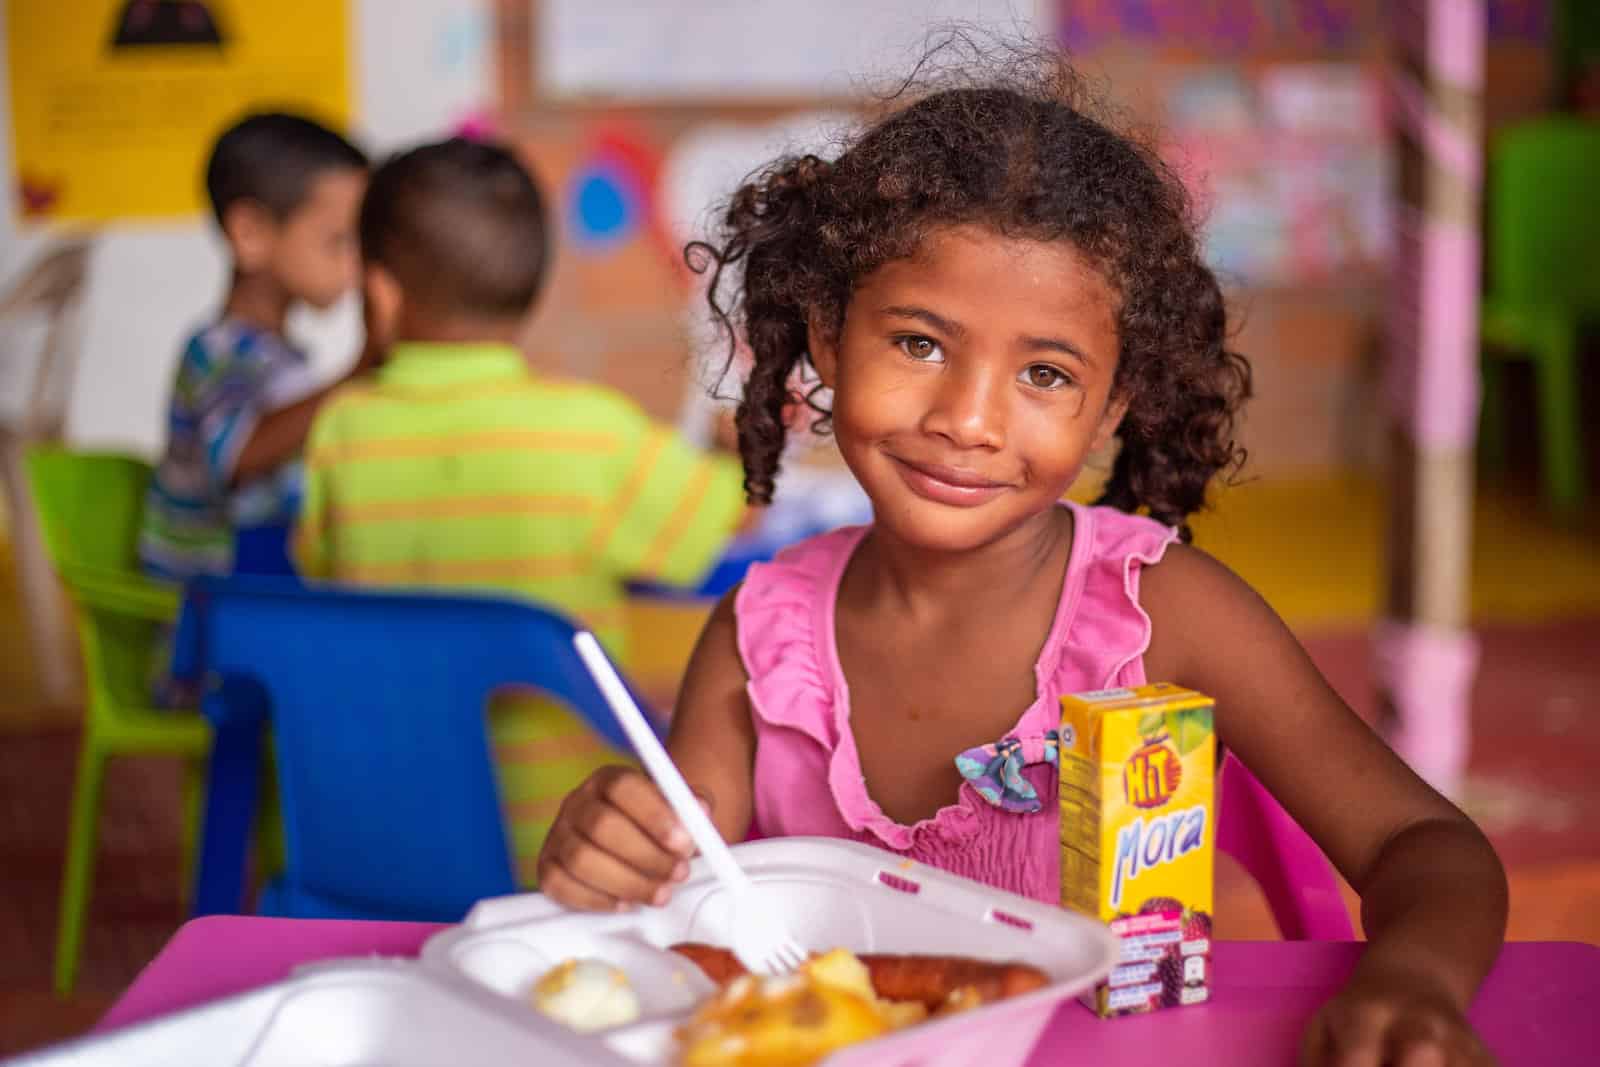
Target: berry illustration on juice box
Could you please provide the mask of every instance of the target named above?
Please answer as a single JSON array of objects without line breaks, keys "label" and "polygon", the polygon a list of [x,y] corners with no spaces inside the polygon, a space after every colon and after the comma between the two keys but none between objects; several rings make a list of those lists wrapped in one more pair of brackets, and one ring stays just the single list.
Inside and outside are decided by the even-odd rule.
[{"label": "berry illustration on juice box", "polygon": [[1063,905],[1107,922],[1123,941],[1122,959],[1107,980],[1084,999],[1102,1018],[1203,1002],[1209,997],[1211,973],[1211,922],[1215,828],[1215,742],[1212,699],[1168,683],[1063,696],[1059,751]]}]

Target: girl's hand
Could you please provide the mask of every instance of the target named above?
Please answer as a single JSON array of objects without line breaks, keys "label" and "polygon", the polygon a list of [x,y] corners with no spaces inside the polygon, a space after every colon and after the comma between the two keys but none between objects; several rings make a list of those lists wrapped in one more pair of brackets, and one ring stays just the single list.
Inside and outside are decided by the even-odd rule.
[{"label": "girl's hand", "polygon": [[[580,910],[615,911],[642,904],[661,905],[668,900],[673,887],[686,878],[693,844],[663,796],[645,774],[630,768],[601,768],[564,799],[535,866],[541,890],[562,905]],[[746,691],[747,679],[737,647],[733,608],[737,586],[716,605],[691,658],[665,747],[725,841],[743,841],[751,827],[754,733]]]},{"label": "girl's hand", "polygon": [[1447,990],[1423,972],[1393,968],[1362,967],[1343,990],[1321,1008],[1310,1024],[1301,1058],[1305,1067],[1493,1067],[1494,1059],[1478,1038]]},{"label": "girl's hand", "polygon": [[540,890],[568,908],[593,911],[620,911],[639,904],[662,905],[669,899],[672,886],[686,878],[693,844],[662,795],[647,776],[632,768],[609,767],[598,770],[566,798],[542,847],[536,866]]}]

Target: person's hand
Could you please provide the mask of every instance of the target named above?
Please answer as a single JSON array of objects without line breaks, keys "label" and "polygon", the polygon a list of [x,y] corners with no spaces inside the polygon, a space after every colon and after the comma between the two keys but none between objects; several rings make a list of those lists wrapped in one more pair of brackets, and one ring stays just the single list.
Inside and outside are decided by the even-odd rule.
[{"label": "person's hand", "polygon": [[1303,1044],[1302,1063],[1306,1067],[1492,1067],[1495,1061],[1470,1026],[1445,987],[1422,971],[1380,967],[1359,969],[1349,984],[1314,1015]]},{"label": "person's hand", "polygon": [[662,794],[644,774],[631,768],[609,767],[600,769],[565,798],[541,850],[536,867],[540,891],[568,908],[593,911],[619,911],[640,904],[662,905],[669,899],[672,886],[686,878],[693,844]]}]

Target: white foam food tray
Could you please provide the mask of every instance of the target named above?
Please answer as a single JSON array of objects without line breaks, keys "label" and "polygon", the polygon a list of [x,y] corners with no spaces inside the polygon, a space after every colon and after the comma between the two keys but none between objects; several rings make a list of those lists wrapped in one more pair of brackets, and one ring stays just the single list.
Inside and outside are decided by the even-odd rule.
[{"label": "white foam food tray", "polygon": [[[785,838],[742,844],[735,849],[738,860],[807,950],[821,952],[842,947],[858,953],[949,955],[1033,964],[1049,977],[1048,987],[979,1010],[919,1025],[839,1053],[825,1061],[832,1067],[871,1063],[918,1064],[1022,1063],[1059,1002],[1084,992],[1111,972],[1121,947],[1104,923],[1007,893],[863,845],[823,838]],[[542,896],[526,895],[481,901],[461,924],[433,936],[422,949],[422,965],[450,979],[466,981],[504,998],[543,1031],[553,1027],[530,1007],[530,989],[546,971],[567,959],[588,958],[609,962],[627,974],[641,1001],[641,1021],[596,1036],[598,1064],[607,1048],[634,1063],[671,1063],[675,1028],[713,988],[696,967],[667,949],[680,941],[729,945],[729,901],[701,860],[667,906],[617,914],[569,913]]]},{"label": "white foam food tray", "polygon": [[413,961],[374,959],[325,962],[303,967],[282,982],[103,1034],[87,1036],[8,1061],[15,1067],[172,1067],[191,1064],[224,1067],[434,1067],[441,1064],[470,1063],[484,1067],[598,1067],[592,1043],[565,1031],[530,1032],[523,1019],[465,984],[444,979]]},{"label": "white foam food tray", "polygon": [[[150,1067],[195,1063],[216,1067],[409,1067],[460,1062],[489,1067],[633,1067],[673,1063],[676,1029],[715,988],[696,966],[667,948],[688,941],[728,945],[728,901],[703,862],[697,861],[667,907],[620,914],[572,913],[534,894],[484,900],[463,921],[428,940],[420,961],[371,958],[310,964],[279,983],[112,1032],[54,1046],[14,1061],[32,1067]],[[792,838],[743,844],[734,850],[764,898],[780,911],[808,950],[948,955],[1034,964],[1049,977],[1049,986],[984,1008],[920,1025],[842,1051],[825,1061],[831,1067],[885,1064],[930,1067],[1023,1064],[1058,1003],[1085,991],[1109,973],[1119,956],[1120,944],[1105,925],[860,845],[829,839]],[[640,1000],[642,1016],[636,1023],[591,1035],[578,1034],[538,1013],[531,1004],[530,989],[546,971],[568,959],[601,959],[625,971]]]}]

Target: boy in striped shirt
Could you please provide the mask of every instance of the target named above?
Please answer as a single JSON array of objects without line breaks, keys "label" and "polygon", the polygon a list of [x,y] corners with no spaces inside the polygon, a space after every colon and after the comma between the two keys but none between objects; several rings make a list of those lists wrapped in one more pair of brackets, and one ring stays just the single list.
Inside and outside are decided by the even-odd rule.
[{"label": "boy in striped shirt", "polygon": [[[372,377],[339,390],[317,415],[308,443],[303,504],[293,547],[305,576],[370,585],[466,589],[523,595],[559,610],[593,629],[612,653],[625,663],[624,582],[632,578],[691,585],[705,574],[743,515],[742,473],[733,458],[701,453],[612,388],[536,376],[515,346],[548,268],[548,227],[542,195],[525,169],[500,147],[455,140],[416,149],[386,162],[373,176],[359,219],[368,320],[385,354]],[[504,807],[525,881],[561,798],[598,765],[619,759],[563,709],[525,699],[497,710],[491,721]]]},{"label": "boy in striped shirt", "polygon": [[[178,582],[202,574],[227,575],[234,569],[236,543],[256,531],[283,530],[293,519],[299,488],[298,457],[315,410],[326,394],[303,354],[285,335],[286,318],[293,305],[329,308],[355,286],[361,272],[354,225],[367,177],[367,158],[340,135],[308,119],[278,112],[247,116],[220,135],[207,164],[206,184],[213,211],[231,255],[231,282],[220,317],[190,338],[180,358],[170,398],[167,442],[147,495],[139,544],[140,563],[151,574]],[[352,374],[369,362],[365,355]]]}]

